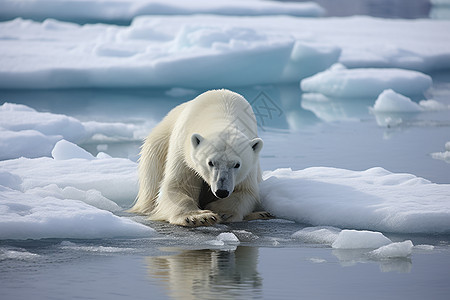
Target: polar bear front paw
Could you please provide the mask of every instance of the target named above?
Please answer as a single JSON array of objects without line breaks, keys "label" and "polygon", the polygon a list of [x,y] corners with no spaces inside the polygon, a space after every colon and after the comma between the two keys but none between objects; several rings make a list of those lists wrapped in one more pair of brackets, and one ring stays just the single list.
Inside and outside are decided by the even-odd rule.
[{"label": "polar bear front paw", "polygon": [[175,220],[171,221],[170,223],[188,227],[211,226],[216,224],[220,222],[221,218],[216,214],[208,210],[198,210],[200,211],[195,211],[185,215],[181,216],[180,216]]},{"label": "polar bear front paw", "polygon": [[264,211],[259,211],[251,213],[243,218],[247,221],[256,220],[265,220],[272,219],[276,218],[276,217],[268,212]]}]

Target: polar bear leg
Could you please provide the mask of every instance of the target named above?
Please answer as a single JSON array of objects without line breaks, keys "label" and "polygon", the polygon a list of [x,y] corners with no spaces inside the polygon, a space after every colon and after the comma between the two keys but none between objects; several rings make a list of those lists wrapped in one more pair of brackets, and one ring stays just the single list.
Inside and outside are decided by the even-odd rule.
[{"label": "polar bear leg", "polygon": [[[172,224],[180,225],[190,227],[213,225],[221,221],[219,215],[208,210],[200,210],[198,200],[202,186],[202,179],[198,177],[186,168],[178,167],[178,172],[179,178],[167,178],[163,183],[160,196],[157,200],[157,204],[150,219],[157,220],[164,220],[168,221]],[[171,169],[171,166],[166,167]]]},{"label": "polar bear leg", "polygon": [[256,211],[258,212],[253,212],[249,214],[244,217],[244,220],[248,221],[255,220],[265,220],[277,218],[275,216],[266,211]]},{"label": "polar bear leg", "polygon": [[205,208],[214,212],[218,214],[224,222],[238,222],[243,220],[248,214],[252,213],[257,204],[258,200],[252,193],[241,191],[235,191],[228,197],[223,199],[217,200],[208,204]]},{"label": "polar bear leg", "polygon": [[168,149],[168,143],[170,134],[168,124],[162,122],[156,127],[155,127],[146,139],[141,149],[138,171],[139,175],[139,190],[137,199],[134,205],[129,211],[131,212],[145,214],[150,214],[154,208],[155,204],[163,177]]}]

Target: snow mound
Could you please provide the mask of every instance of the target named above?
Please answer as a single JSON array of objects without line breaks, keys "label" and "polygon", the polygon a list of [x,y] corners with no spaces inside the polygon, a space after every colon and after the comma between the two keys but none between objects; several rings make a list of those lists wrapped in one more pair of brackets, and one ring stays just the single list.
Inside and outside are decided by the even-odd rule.
[{"label": "snow mound", "polygon": [[419,112],[423,111],[422,107],[418,104],[414,102],[409,98],[393,91],[391,88],[382,92],[378,97],[373,107],[372,111],[377,112]]},{"label": "snow mound", "polygon": [[296,16],[317,17],[324,15],[324,10],[317,4],[313,2],[297,3],[282,3],[274,1],[244,0],[217,0],[213,1],[197,0],[188,2],[176,0],[143,0],[139,1],[133,0],[104,0],[100,1],[92,0],[77,1],[69,0],[33,0],[2,0],[2,9],[0,13],[0,19],[7,19],[19,16],[34,19],[54,18],[61,20],[66,20],[96,22],[122,22],[131,21],[134,17],[142,15],[169,15],[208,14],[253,16],[260,15],[277,15],[282,14]]},{"label": "snow mound", "polygon": [[347,69],[341,65],[335,65],[329,69],[302,80],[300,84],[303,91],[310,93],[319,93],[329,97],[338,98],[376,98],[383,90],[392,89],[399,93],[410,96],[421,95],[432,86],[432,78],[425,74],[415,71],[399,69],[385,69],[381,68],[377,69],[369,68]]},{"label": "snow mound", "polygon": [[369,169],[365,171],[353,171],[342,169],[322,167],[314,167],[302,170],[280,169],[264,173],[264,180],[260,185],[260,191],[262,203],[265,209],[278,217],[316,226],[331,226],[342,228],[364,229],[385,232],[412,233],[450,233],[450,184],[434,184],[422,178],[409,174],[396,174],[379,167]]},{"label": "snow mound", "polygon": [[[21,157],[34,158],[51,155],[53,150],[58,159],[63,159],[58,153],[65,152],[71,143],[78,143],[90,140],[102,141],[129,140],[141,140],[143,132],[148,132],[149,129],[145,129],[132,124],[116,123],[86,122],[82,122],[75,118],[66,115],[43,112],[39,112],[27,106],[9,103],[4,103],[0,108],[0,160],[11,159]],[[87,152],[81,155],[82,149],[71,147],[77,149],[80,158],[88,158],[91,156]],[[61,143],[55,148],[56,143],[64,139],[66,141]]]},{"label": "snow mound", "polygon": [[368,231],[346,230],[342,230],[339,234],[334,242],[333,241],[332,247],[336,249],[362,249],[371,248],[373,249],[387,245],[392,243],[392,241],[379,232]]},{"label": "snow mound", "polygon": [[382,246],[379,248],[370,252],[369,254],[370,256],[378,259],[389,258],[402,258],[410,256],[412,252],[412,250],[414,246],[412,242],[413,241],[408,240],[403,242],[393,243],[386,245]]}]

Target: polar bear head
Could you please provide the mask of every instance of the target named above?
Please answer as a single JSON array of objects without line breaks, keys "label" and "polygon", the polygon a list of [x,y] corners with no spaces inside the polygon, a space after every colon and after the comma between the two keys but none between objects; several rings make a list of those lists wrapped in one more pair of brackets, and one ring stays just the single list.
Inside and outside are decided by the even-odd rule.
[{"label": "polar bear head", "polygon": [[259,163],[258,156],[264,142],[259,138],[250,139],[239,131],[235,132],[227,131],[205,137],[195,132],[191,137],[191,143],[192,149],[191,156],[195,166],[195,170],[211,188],[211,190],[217,198],[226,198],[233,192],[236,185],[240,183],[249,176],[250,172],[254,171],[259,168]]}]

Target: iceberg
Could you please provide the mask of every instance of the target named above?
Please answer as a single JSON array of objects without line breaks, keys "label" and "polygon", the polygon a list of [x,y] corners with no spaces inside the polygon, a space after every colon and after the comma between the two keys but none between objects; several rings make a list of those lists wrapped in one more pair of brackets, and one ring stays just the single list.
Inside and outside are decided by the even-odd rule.
[{"label": "iceberg", "polygon": [[94,0],[75,1],[71,0],[0,0],[1,9],[0,14],[0,20],[10,19],[19,16],[39,20],[50,18],[82,22],[130,22],[135,16],[148,15],[173,15],[208,14],[249,16],[262,15],[287,15],[309,17],[318,17],[324,15],[324,9],[314,2],[290,3],[271,1],[248,0],[244,1],[236,0],[217,0],[213,1],[197,0],[187,2],[176,0],[104,0],[100,1]]}]

